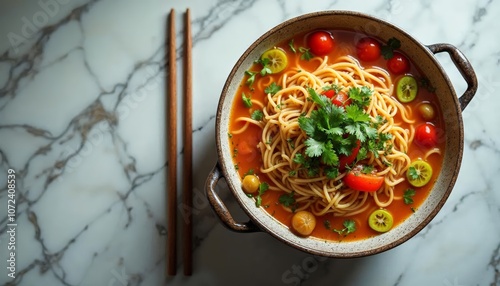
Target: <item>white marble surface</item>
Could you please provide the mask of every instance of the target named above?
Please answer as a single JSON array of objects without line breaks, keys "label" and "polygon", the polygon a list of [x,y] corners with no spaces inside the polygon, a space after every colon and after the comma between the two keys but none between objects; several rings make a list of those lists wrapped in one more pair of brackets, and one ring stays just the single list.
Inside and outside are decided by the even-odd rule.
[{"label": "white marble surface", "polygon": [[[42,0],[38,1],[0,1],[0,283],[4,285],[396,285],[500,285],[500,189],[497,185],[500,168],[499,95],[500,46],[498,41],[500,1],[407,0],[345,1],[246,0],[138,1],[97,0],[85,1]],[[207,174],[216,161],[214,119],[219,95],[230,69],[249,44],[267,30],[285,20],[309,12],[332,9],[354,10],[374,15],[398,25],[426,44],[442,42],[454,44],[467,55],[476,70],[480,85],[477,94],[463,114],[465,126],[465,147],[462,167],[455,188],[441,212],[421,233],[397,248],[371,257],[344,260],[315,257],[291,248],[264,233],[238,234],[225,229],[214,216],[204,195],[203,187]],[[193,24],[194,100],[194,193],[195,203],[194,272],[192,277],[182,277],[183,263],[179,258],[178,276],[166,278],[165,263],[166,228],[165,167],[164,57],[165,23],[171,7],[177,10],[177,43],[181,52],[183,11],[191,7]],[[16,237],[16,279],[8,278],[7,172],[9,168],[16,171],[17,220]],[[447,56],[438,56],[460,95],[467,85]],[[239,219],[245,219],[234,200],[221,184],[222,197]]]}]

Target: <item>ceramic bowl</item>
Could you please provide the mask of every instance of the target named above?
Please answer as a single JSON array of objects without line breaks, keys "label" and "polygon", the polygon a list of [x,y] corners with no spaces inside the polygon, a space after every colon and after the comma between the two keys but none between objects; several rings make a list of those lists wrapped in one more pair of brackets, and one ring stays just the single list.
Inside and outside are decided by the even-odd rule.
[{"label": "ceramic bowl", "polygon": [[[361,13],[345,11],[325,11],[300,16],[282,23],[265,33],[250,46],[237,61],[229,75],[221,93],[216,119],[216,140],[218,156],[218,162],[208,176],[206,187],[207,196],[215,212],[229,229],[240,232],[264,231],[291,246],[312,254],[333,257],[357,257],[375,254],[392,248],[406,241],[423,229],[439,212],[452,190],[460,168],[462,158],[464,133],[461,113],[475,94],[477,87],[477,78],[468,60],[457,48],[449,44],[440,44],[424,45],[401,29],[388,22]],[[364,240],[338,243],[328,242],[312,237],[299,237],[261,208],[256,208],[254,200],[247,197],[241,188],[241,178],[235,169],[227,135],[231,108],[239,85],[243,78],[244,73],[261,54],[275,44],[302,32],[312,31],[318,29],[342,29],[353,30],[361,34],[373,36],[385,42],[393,36],[401,41],[401,49],[423,73],[432,79],[443,115],[446,133],[444,134],[446,142],[442,169],[428,197],[416,213],[386,233]],[[441,52],[448,53],[469,86],[463,95],[458,98],[446,73],[434,55]],[[245,222],[236,222],[216,192],[216,183],[224,177],[228,186],[237,201],[251,220]]]}]

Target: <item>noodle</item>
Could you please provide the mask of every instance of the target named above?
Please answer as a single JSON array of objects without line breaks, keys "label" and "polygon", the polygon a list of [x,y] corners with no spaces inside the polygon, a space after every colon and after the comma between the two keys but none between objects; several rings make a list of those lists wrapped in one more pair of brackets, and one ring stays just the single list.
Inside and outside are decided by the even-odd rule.
[{"label": "noodle", "polygon": [[[327,57],[311,59],[318,66],[311,72],[306,71],[300,67],[300,61],[295,62],[297,69],[285,71],[278,81],[283,88],[274,94],[268,93],[264,103],[255,100],[251,102],[262,108],[264,116],[262,121],[240,117],[235,120],[245,122],[243,127],[231,132],[237,134],[242,133],[252,124],[262,129],[262,135],[258,144],[262,158],[262,165],[260,172],[264,173],[273,182],[269,189],[289,193],[293,192],[299,207],[295,210],[310,209],[313,214],[319,216],[330,213],[336,216],[348,216],[358,214],[369,208],[370,201],[374,201],[379,207],[387,207],[395,199],[394,190],[395,186],[404,180],[404,172],[408,169],[411,159],[407,154],[409,146],[414,137],[414,128],[404,129],[395,124],[395,117],[407,123],[413,123],[411,110],[392,98],[393,86],[390,76],[383,70],[376,68],[363,69],[354,58],[347,56],[341,57],[330,65]],[[386,149],[378,151],[376,155],[371,153],[362,161],[375,167],[377,176],[384,176],[384,184],[377,192],[369,193],[349,189],[342,180],[346,173],[340,173],[334,180],[321,173],[317,176],[309,177],[306,170],[293,160],[296,154],[304,154],[306,136],[298,124],[299,117],[303,115],[308,116],[317,108],[316,103],[310,100],[307,88],[312,88],[318,93],[322,93],[322,88],[333,84],[341,85],[343,89],[366,86],[373,90],[371,101],[365,111],[374,123],[383,119],[376,132],[391,134],[385,145]],[[268,81],[259,81],[259,88],[263,89],[272,82]],[[427,152],[426,157],[440,149]]]}]

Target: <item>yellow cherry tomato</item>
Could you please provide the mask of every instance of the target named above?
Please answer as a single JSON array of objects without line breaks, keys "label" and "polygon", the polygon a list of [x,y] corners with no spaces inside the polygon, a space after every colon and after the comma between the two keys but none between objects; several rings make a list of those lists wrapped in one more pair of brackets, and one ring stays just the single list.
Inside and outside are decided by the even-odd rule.
[{"label": "yellow cherry tomato", "polygon": [[299,234],[303,236],[307,236],[310,235],[316,226],[316,218],[311,212],[305,211],[300,211],[296,213],[295,213],[292,218],[292,228]]}]

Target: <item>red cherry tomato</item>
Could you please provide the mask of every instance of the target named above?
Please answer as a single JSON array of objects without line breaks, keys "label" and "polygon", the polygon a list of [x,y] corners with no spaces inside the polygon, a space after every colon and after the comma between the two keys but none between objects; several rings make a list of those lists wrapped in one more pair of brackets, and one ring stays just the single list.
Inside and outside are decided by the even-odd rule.
[{"label": "red cherry tomato", "polygon": [[408,59],[403,54],[396,52],[394,52],[393,57],[388,60],[387,62],[387,66],[390,72],[394,73],[394,74],[398,75],[406,73],[410,70],[410,63]]},{"label": "red cherry tomato", "polygon": [[421,125],[416,129],[415,139],[417,143],[425,147],[430,148],[436,146],[437,142],[437,135],[436,128],[432,124],[426,123]]},{"label": "red cherry tomato", "polygon": [[361,141],[357,140],[356,145],[352,150],[352,151],[351,155],[348,156],[344,155],[340,155],[339,158],[339,169],[340,171],[344,171],[347,165],[350,165],[356,158],[360,148],[360,142]]},{"label": "red cherry tomato", "polygon": [[384,181],[384,177],[378,176],[371,174],[365,174],[360,171],[363,169],[363,165],[357,165],[354,169],[347,173],[347,174],[344,178],[344,183],[350,188],[354,190],[369,192],[374,192],[380,189]]},{"label": "red cherry tomato", "polygon": [[368,37],[363,37],[365,38],[360,39],[356,45],[356,49],[357,53],[359,59],[363,61],[373,61],[379,58],[381,54],[381,52],[380,45],[378,41],[372,38]]},{"label": "red cherry tomato", "polygon": [[313,54],[319,56],[323,56],[327,54],[333,50],[335,45],[334,39],[333,37],[329,32],[325,31],[318,31],[314,32],[308,36],[307,43]]}]

